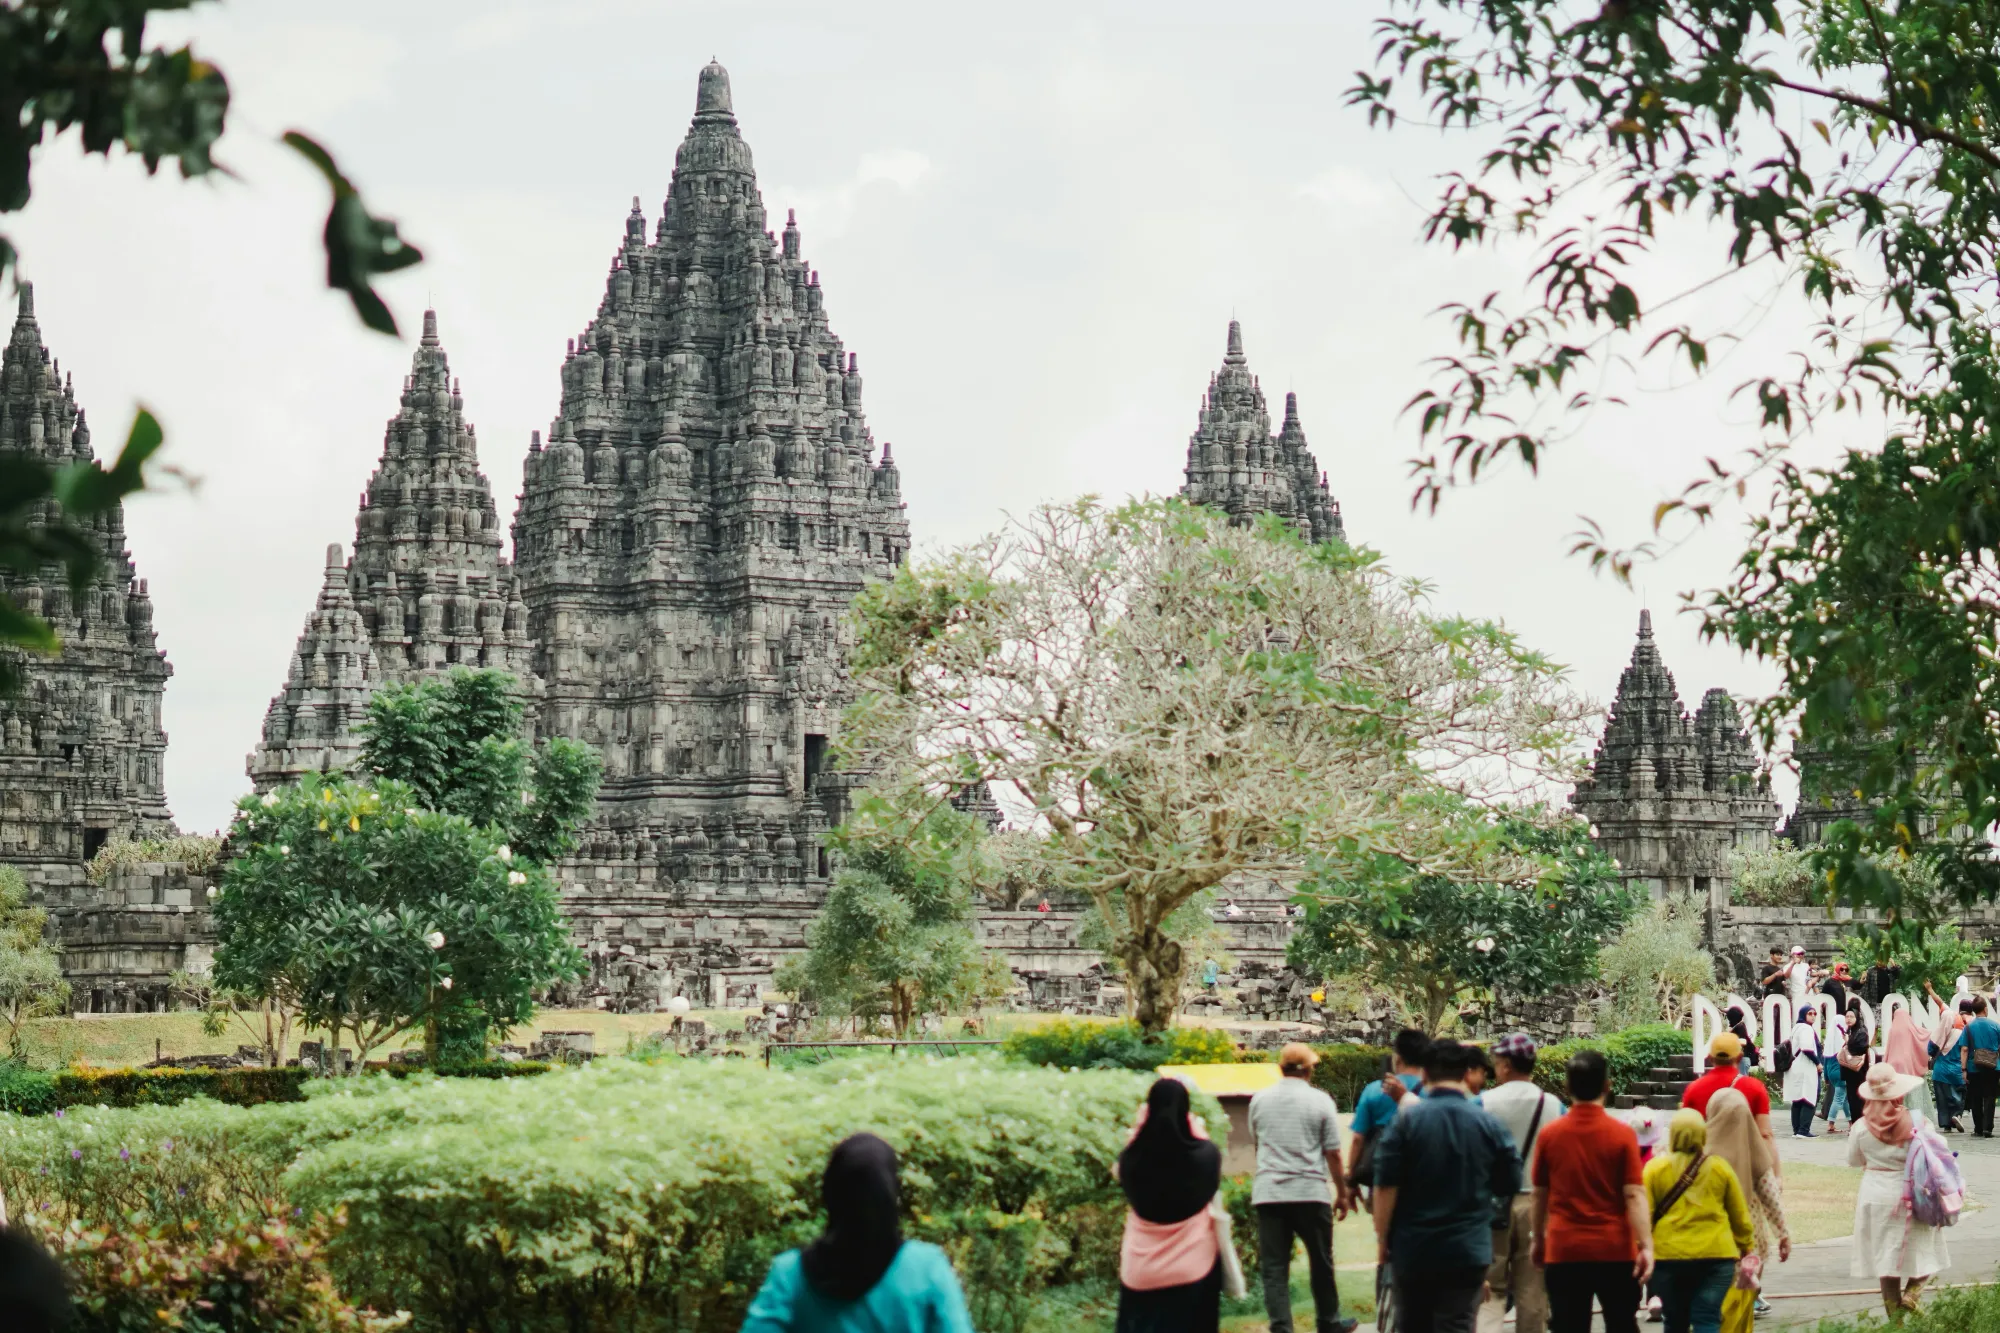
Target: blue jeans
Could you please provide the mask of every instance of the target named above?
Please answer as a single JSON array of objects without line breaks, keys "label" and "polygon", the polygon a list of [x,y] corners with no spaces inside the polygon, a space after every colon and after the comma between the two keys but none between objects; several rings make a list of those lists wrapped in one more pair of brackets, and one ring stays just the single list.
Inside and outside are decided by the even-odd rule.
[{"label": "blue jeans", "polygon": [[1934,1079],[1932,1084],[1937,1112],[1937,1121],[1940,1128],[1954,1124],[1964,1104],[1964,1085]]},{"label": "blue jeans", "polygon": [[1841,1068],[1837,1056],[1828,1055],[1822,1059],[1822,1079],[1818,1107],[1819,1117],[1827,1119],[1830,1127],[1839,1117],[1842,1100],[1842,1083]]},{"label": "blue jeans", "polygon": [[1700,1259],[1696,1260],[1661,1260],[1656,1265],[1652,1280],[1652,1291],[1661,1297],[1666,1333],[1720,1333],[1723,1303],[1733,1282],[1737,1262],[1729,1259]]}]

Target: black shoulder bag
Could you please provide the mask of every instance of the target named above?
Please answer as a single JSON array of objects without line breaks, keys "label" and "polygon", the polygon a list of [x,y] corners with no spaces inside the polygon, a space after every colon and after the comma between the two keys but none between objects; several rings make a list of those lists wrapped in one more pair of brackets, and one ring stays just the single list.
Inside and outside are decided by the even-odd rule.
[{"label": "black shoulder bag", "polygon": [[[1529,1170],[1529,1164],[1539,1126],[1544,1114],[1549,1094],[1543,1093],[1538,1096],[1537,1104],[1520,1151],[1521,1171],[1525,1181]],[[1503,1198],[1495,1201],[1495,1215],[1493,1229],[1497,1231],[1506,1231],[1511,1227],[1513,1198]]]}]

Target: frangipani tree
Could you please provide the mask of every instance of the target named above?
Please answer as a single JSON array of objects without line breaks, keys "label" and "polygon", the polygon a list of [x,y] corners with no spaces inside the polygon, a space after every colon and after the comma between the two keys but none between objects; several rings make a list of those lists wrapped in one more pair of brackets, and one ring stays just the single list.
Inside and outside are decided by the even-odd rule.
[{"label": "frangipani tree", "polygon": [[1565,770],[1586,707],[1564,689],[1559,669],[1496,625],[1428,613],[1419,586],[1394,581],[1371,554],[1336,544],[1310,545],[1277,520],[1236,528],[1221,514],[1169,500],[1110,507],[1088,500],[1040,509],[985,540],[903,568],[856,599],[855,677],[859,692],[840,739],[843,763],[875,774],[875,794],[856,818],[913,823],[963,785],[983,779],[1028,808],[1051,835],[1040,843],[1060,878],[1090,895],[1109,928],[1137,1020],[1150,1031],[1172,1022],[1187,960],[1163,922],[1196,894],[1238,873],[1296,873],[1307,853],[1392,856],[1422,873],[1469,881],[1491,878],[1508,854],[1493,838],[1467,838],[1465,820],[1436,814],[1439,784],[1479,801],[1517,794]]}]

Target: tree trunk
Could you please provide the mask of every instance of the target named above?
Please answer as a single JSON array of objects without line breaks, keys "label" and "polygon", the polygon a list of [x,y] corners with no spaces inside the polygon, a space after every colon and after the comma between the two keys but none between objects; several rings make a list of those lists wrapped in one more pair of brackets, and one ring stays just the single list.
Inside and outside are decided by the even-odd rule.
[{"label": "tree trunk", "polygon": [[1171,1026],[1179,1005],[1186,957],[1180,944],[1166,935],[1157,924],[1136,933],[1123,935],[1117,942],[1116,953],[1126,972],[1130,1008],[1134,1018],[1144,1032],[1155,1033]]},{"label": "tree trunk", "polygon": [[438,1069],[440,1053],[440,1037],[438,1020],[435,1009],[426,1015],[424,1027],[424,1043],[425,1067],[434,1072]]}]

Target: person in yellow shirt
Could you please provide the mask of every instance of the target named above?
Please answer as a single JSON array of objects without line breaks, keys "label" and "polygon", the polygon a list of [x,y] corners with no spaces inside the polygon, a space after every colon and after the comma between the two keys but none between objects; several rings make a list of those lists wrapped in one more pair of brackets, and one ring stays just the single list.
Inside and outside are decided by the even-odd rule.
[{"label": "person in yellow shirt", "polygon": [[1707,1126],[1700,1112],[1684,1108],[1673,1117],[1669,1129],[1669,1153],[1655,1157],[1645,1168],[1643,1182],[1651,1210],[1655,1245],[1654,1292],[1661,1297],[1666,1333],[1720,1333],[1723,1303],[1736,1276],[1739,1259],[1754,1248],[1755,1233],[1743,1186],[1728,1161],[1706,1152]]}]

